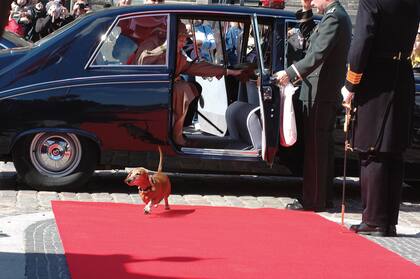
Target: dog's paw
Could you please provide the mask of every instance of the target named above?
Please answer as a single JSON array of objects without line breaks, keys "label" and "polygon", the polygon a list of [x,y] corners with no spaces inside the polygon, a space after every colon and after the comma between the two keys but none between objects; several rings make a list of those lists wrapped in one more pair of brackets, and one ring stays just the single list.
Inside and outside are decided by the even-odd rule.
[{"label": "dog's paw", "polygon": [[150,211],[145,209],[144,212],[145,216],[146,215],[150,214]]},{"label": "dog's paw", "polygon": [[165,210],[170,210],[170,207],[169,206],[165,206]]},{"label": "dog's paw", "polygon": [[157,208],[158,206],[158,204],[154,204],[154,207]]}]

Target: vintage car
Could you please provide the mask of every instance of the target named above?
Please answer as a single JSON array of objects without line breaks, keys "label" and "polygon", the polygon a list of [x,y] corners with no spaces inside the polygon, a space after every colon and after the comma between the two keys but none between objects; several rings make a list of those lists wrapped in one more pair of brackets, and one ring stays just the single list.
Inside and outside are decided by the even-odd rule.
[{"label": "vintage car", "polygon": [[[86,183],[94,170],[140,166],[155,169],[158,163],[158,144],[165,152],[164,170],[176,172],[278,175],[299,175],[302,165],[301,138],[294,146],[286,148],[279,145],[280,98],[279,89],[272,81],[272,74],[291,64],[286,37],[297,24],[294,13],[287,11],[235,6],[165,5],[148,5],[106,9],[88,14],[76,20],[30,47],[0,51],[0,160],[13,161],[21,180],[35,189],[74,189]],[[190,120],[185,123],[183,134],[188,139],[185,145],[177,145],[172,137],[173,108],[172,100],[177,55],[177,25],[184,23],[192,33],[189,44],[183,50],[193,59],[203,59],[230,69],[254,69],[254,76],[247,82],[230,77],[215,78],[183,76],[201,87],[201,94],[196,105],[191,105],[188,112]],[[420,106],[418,101],[416,109],[416,141],[408,156],[407,165],[414,166],[420,162],[419,146],[420,142]],[[341,111],[339,113],[336,134],[338,176],[342,170],[343,140]],[[158,59],[144,60],[142,53],[154,54],[156,49],[162,50]],[[200,34],[196,29],[199,24],[206,24],[211,32]],[[234,39],[229,29],[235,26],[240,29]],[[234,108],[238,101],[245,105],[245,109]],[[213,41],[204,50],[204,39]],[[239,132],[239,136],[231,136],[234,129]],[[415,170],[410,178],[420,177]],[[355,163],[357,158],[353,155],[349,158]]]},{"label": "vintage car", "polygon": [[14,48],[19,47],[26,47],[31,45],[31,43],[25,40],[14,33],[13,33],[9,31],[4,31],[3,35],[0,38],[0,49]]}]

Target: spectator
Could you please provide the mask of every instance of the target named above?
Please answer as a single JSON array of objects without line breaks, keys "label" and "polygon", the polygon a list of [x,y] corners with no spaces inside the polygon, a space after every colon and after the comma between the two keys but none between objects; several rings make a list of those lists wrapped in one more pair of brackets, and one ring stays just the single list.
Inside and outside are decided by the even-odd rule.
[{"label": "spectator", "polygon": [[74,19],[68,15],[68,10],[61,5],[62,4],[56,3],[51,3],[47,11],[47,16],[44,18],[39,18],[36,23],[34,31],[38,33],[40,38],[42,38],[53,32],[63,26],[69,22]]},{"label": "spectator", "polygon": [[128,6],[132,4],[132,0],[119,0],[119,3],[118,1],[117,6],[121,7],[122,6]]},{"label": "spectator", "polygon": [[90,11],[90,8],[88,2],[85,0],[77,0],[74,4],[72,10],[72,14],[74,18],[76,18],[84,14],[85,14]]},{"label": "spectator", "polygon": [[226,49],[228,57],[229,65],[234,65],[238,63],[238,44],[240,39],[242,35],[242,30],[238,23],[239,22],[231,22],[230,21],[228,30],[226,33]]},{"label": "spectator", "polygon": [[[33,13],[32,9],[27,0],[17,0],[12,2],[11,7],[10,16],[10,20],[15,22],[9,22],[8,30],[12,31],[22,37],[25,37],[28,33],[32,26],[33,20]],[[15,25],[13,24],[17,24],[17,25],[10,29],[10,25]]]},{"label": "spectator", "polygon": [[[203,20],[194,20],[193,27],[195,34],[195,42],[198,48],[198,56],[199,60],[204,60],[208,62],[213,62],[213,55],[212,51],[216,49],[216,44],[213,30],[209,25],[205,24]],[[191,59],[195,59],[197,55],[194,50],[191,53]],[[193,49],[193,45],[189,47]]]},{"label": "spectator", "polygon": [[44,6],[42,2],[38,1],[33,7],[34,16],[33,19],[33,23],[31,29],[28,33],[27,38],[30,41],[35,42],[39,40],[40,39],[40,35],[39,34],[35,29],[36,23],[38,20],[38,19],[45,18],[46,16],[46,11]]}]

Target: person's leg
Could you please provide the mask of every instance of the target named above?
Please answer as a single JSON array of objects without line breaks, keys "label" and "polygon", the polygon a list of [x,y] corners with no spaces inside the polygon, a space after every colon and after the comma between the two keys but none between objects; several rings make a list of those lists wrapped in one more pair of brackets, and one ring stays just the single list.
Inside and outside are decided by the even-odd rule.
[{"label": "person's leg", "polygon": [[404,165],[403,158],[402,154],[393,154],[389,159],[389,167],[390,179],[388,193],[388,226],[395,226],[398,222],[398,218],[401,199],[402,186],[403,182],[404,172]]},{"label": "person's leg", "polygon": [[362,218],[363,223],[373,226],[377,226],[386,227],[388,224],[388,201],[391,176],[389,172],[391,163],[383,155],[370,155],[366,160],[362,160],[362,166],[360,174],[363,188],[362,192],[365,202],[365,207],[363,211]]},{"label": "person's leg", "polygon": [[188,82],[182,81],[178,81],[174,83],[173,94],[173,119],[172,136],[174,141],[179,145],[185,145],[186,141],[183,135],[183,130],[185,118],[190,104],[198,94],[196,87],[192,84]]},{"label": "person's leg", "polygon": [[310,112],[308,124],[305,128],[305,134],[307,134],[305,142],[304,184],[303,185],[303,201],[305,209],[324,210],[327,205],[327,199],[329,199],[329,207],[332,202],[333,194],[334,158],[334,146],[333,133],[335,118],[336,107],[335,103],[329,103],[323,102],[314,104]]}]

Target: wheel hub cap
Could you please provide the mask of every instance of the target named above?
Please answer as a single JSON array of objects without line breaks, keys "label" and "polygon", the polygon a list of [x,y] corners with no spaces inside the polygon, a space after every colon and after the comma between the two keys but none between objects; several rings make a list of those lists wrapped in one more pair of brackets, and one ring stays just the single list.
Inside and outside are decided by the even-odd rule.
[{"label": "wheel hub cap", "polygon": [[41,173],[48,176],[61,177],[70,174],[79,165],[81,158],[81,147],[80,142],[74,134],[64,134],[40,133],[35,136],[31,144],[31,160],[35,168]]}]

